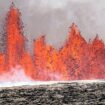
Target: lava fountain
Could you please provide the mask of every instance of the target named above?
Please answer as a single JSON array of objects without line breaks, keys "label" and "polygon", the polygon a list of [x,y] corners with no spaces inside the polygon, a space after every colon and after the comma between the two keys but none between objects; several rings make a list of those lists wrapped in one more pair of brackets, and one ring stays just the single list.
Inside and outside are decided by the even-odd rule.
[{"label": "lava fountain", "polygon": [[[36,81],[57,81],[78,80],[82,80],[101,79],[105,79],[105,46],[103,41],[98,38],[98,36],[95,37],[94,40],[91,40],[88,42],[83,38],[81,34],[78,30],[76,25],[73,23],[71,27],[69,34],[68,32],[68,37],[64,45],[58,50],[56,49],[52,46],[47,44],[45,40],[45,36],[41,36],[37,39],[36,39],[32,42],[34,46],[33,52],[32,56],[25,48],[26,37],[23,34],[21,19],[21,17],[20,19],[21,14],[17,8],[12,4],[8,13],[6,20],[6,38],[5,43],[6,48],[4,53],[0,52],[0,81],[4,81],[7,80],[11,81],[11,78],[14,77],[15,73],[18,72],[22,71],[26,77]],[[21,74],[19,78],[20,78],[24,77]],[[7,77],[8,74],[8,79]]]}]

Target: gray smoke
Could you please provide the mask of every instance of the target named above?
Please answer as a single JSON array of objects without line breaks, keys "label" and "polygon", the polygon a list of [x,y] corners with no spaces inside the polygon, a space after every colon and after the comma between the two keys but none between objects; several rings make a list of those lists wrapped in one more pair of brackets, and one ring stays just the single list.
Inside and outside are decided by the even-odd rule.
[{"label": "gray smoke", "polygon": [[[90,38],[94,39],[93,38],[97,35],[95,34],[99,34],[100,38],[102,38],[105,42],[105,0],[26,0],[14,0],[15,5],[19,8],[22,14],[22,18],[25,28],[24,27],[24,32],[25,36],[29,39],[29,45],[28,47],[30,48],[33,39],[43,34],[46,34],[46,38],[47,42],[48,43],[56,47],[57,48],[62,46],[67,36],[67,34],[69,30],[69,26],[74,22],[77,24],[79,29],[84,37],[85,38],[88,40]],[[2,31],[2,29],[3,23],[5,19],[4,19],[7,12],[10,6],[11,2],[10,0],[0,0],[0,27]]]}]

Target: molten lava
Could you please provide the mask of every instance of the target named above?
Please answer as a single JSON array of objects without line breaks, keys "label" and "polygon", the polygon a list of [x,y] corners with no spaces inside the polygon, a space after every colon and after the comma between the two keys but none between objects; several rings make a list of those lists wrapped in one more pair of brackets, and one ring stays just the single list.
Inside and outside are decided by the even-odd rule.
[{"label": "molten lava", "polygon": [[92,41],[86,42],[86,41],[82,36],[78,30],[76,25],[72,24],[71,30],[68,35],[68,38],[65,43],[63,47],[58,50],[56,50],[53,46],[49,45],[46,44],[45,40],[45,36],[42,36],[37,39],[33,41],[34,47],[34,55],[29,54],[25,48],[25,43],[26,39],[22,32],[22,28],[19,10],[12,5],[9,12],[8,13],[6,27],[6,46],[5,53],[0,53],[0,74],[3,75],[11,71],[11,69],[17,67],[15,66],[19,66],[23,69],[26,76],[29,77],[34,80],[48,81],[53,80],[72,80],[91,79],[105,79],[105,46],[102,40],[99,39],[98,36]]}]

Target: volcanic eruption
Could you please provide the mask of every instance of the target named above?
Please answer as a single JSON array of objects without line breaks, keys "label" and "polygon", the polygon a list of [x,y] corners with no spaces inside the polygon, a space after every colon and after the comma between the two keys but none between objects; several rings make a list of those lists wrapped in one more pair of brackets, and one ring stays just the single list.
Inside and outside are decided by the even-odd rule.
[{"label": "volcanic eruption", "polygon": [[[73,23],[68,34],[68,37],[63,46],[58,50],[52,46],[47,44],[45,39],[45,35],[40,36],[38,39],[33,40],[34,49],[33,50],[33,55],[30,54],[26,49],[26,38],[23,34],[23,28],[21,18],[21,14],[17,8],[15,7],[13,3],[12,4],[6,18],[6,26],[5,30],[6,34],[5,45],[5,51],[0,53],[0,75],[9,74],[11,78],[15,74],[11,73],[11,71],[14,67],[14,72],[16,69],[17,73],[18,71],[21,67],[23,71],[27,77],[37,81],[56,81],[77,80],[84,80],[89,79],[87,80],[96,79],[105,79],[105,46],[103,41],[98,38],[98,36],[95,37],[94,40],[89,40],[89,42],[86,41],[78,30],[76,25]],[[1,77],[0,81],[3,81]],[[22,75],[19,77],[22,78]]]}]

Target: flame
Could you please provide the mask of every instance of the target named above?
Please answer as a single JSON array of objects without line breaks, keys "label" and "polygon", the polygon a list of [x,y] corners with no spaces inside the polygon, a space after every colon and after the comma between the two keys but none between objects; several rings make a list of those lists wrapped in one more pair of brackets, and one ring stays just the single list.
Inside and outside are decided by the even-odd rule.
[{"label": "flame", "polygon": [[21,15],[18,9],[16,9],[13,3],[7,16],[6,31],[6,46],[5,53],[0,53],[0,74],[2,75],[10,73],[12,68],[16,68],[19,64],[19,67],[23,68],[24,72],[27,77],[29,77],[34,80],[48,81],[59,80],[72,80],[91,79],[104,79],[105,77],[105,46],[102,40],[99,39],[98,36],[92,41],[87,42],[82,36],[77,27],[74,23],[72,24],[71,29],[68,35],[68,38],[63,46],[58,50],[56,49],[52,46],[47,44],[45,40],[45,36],[43,35],[35,40],[33,41],[34,49],[34,54],[32,55],[25,49],[25,45],[26,41],[27,40],[23,34],[22,29],[22,25],[21,21],[20,16]]},{"label": "flame", "polygon": [[38,80],[41,80],[39,79],[44,80],[68,80],[69,78],[69,77],[68,73],[66,69],[66,65],[64,64],[58,51],[51,46],[50,45],[46,45],[45,40],[45,36],[43,36],[38,39],[34,41],[34,46],[35,66],[38,71]]}]

